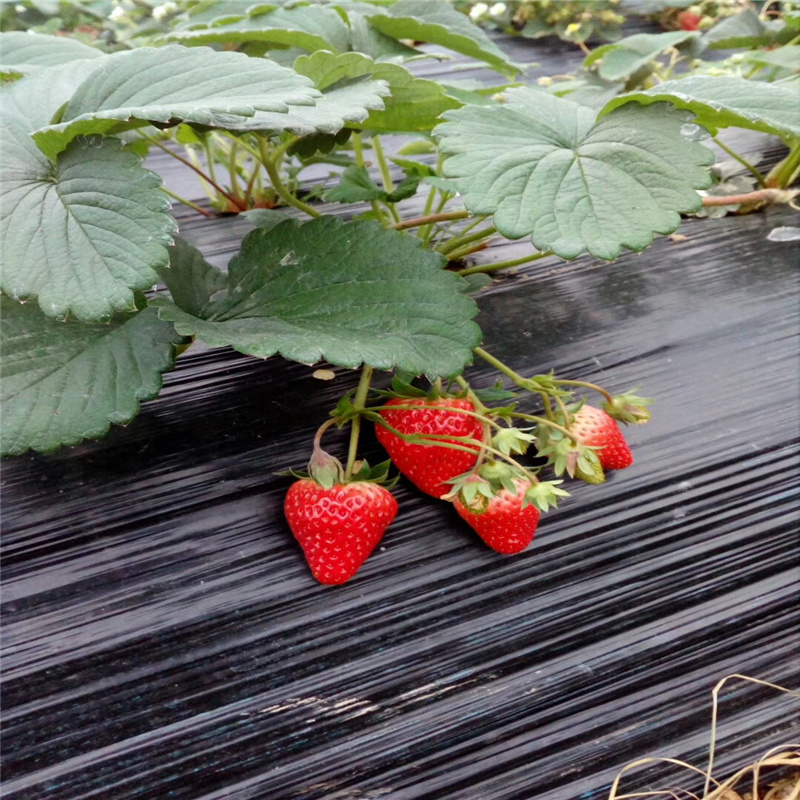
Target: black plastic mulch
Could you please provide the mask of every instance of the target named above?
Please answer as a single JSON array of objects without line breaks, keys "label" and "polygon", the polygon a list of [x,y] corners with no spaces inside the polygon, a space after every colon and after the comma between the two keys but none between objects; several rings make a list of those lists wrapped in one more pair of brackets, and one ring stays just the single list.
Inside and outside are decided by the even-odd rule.
[{"label": "black plastic mulch", "polygon": [[[658,399],[649,425],[628,430],[637,463],[600,487],[574,486],[572,499],[546,517],[530,550],[510,559],[487,550],[446,504],[433,502],[402,481],[395,490],[402,510],[376,553],[350,585],[329,589],[314,583],[281,516],[287,481],[274,473],[306,461],[313,432],[357,375],[342,369],[331,384],[312,379],[311,368],[274,358],[264,362],[228,350],[190,351],[134,423],[107,438],[46,456],[28,455],[5,462],[3,473],[4,796],[14,800],[41,798],[353,798],[498,800],[604,798],[616,773],[629,761],[652,755],[681,758],[702,767],[707,754],[712,686],[735,672],[794,688],[800,683],[798,584],[798,248],[765,240],[774,226],[797,224],[791,211],[776,207],[758,215],[684,222],[682,243],[662,238],[642,254],[626,254],[615,263],[543,261],[497,282],[479,296],[486,347],[525,375],[549,370],[623,390],[635,385]],[[776,745],[797,739],[799,703],[772,690],[734,681],[721,694],[717,774],[724,777]],[[181,213],[181,233],[221,264],[235,252],[248,223],[238,219],[203,220]],[[503,40],[519,60],[542,62],[541,73],[564,70],[581,58],[566,46]],[[702,786],[699,777],[669,764],[634,773],[630,787]],[[493,261],[522,255],[530,245],[498,241],[482,258]],[[742,135],[736,141],[746,152],[765,149],[760,137]],[[492,371],[479,364],[469,373],[478,385],[494,382]],[[380,448],[367,434],[363,455],[380,459]],[[764,158],[775,161],[781,151],[770,141]],[[165,180],[189,183],[167,165]],[[452,66],[424,67],[441,75]]]}]

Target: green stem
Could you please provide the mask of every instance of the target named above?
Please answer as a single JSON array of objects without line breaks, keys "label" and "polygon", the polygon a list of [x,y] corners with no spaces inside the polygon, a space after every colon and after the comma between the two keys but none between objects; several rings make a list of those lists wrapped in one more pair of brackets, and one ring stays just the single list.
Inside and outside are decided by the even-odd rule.
[{"label": "green stem", "polygon": [[464,210],[456,211],[431,214],[416,218],[408,219],[390,226],[393,230],[403,230],[442,221],[464,219],[470,217],[470,212]]},{"label": "green stem", "polygon": [[542,400],[546,416],[548,420],[553,421],[555,420],[554,412],[553,411],[552,406],[549,395],[544,392],[539,392],[540,396]]},{"label": "green stem", "polygon": [[467,256],[480,251],[487,249],[489,242],[484,241],[476,244],[467,245],[447,254],[447,258],[448,262],[456,262],[461,260]]},{"label": "green stem", "polygon": [[321,449],[321,439],[325,432],[332,426],[339,423],[341,421],[337,418],[333,418],[328,420],[319,427],[316,432],[313,441],[313,445],[315,450]]},{"label": "green stem", "polygon": [[567,428],[549,419],[540,416],[527,414],[520,412],[512,412],[511,416],[515,418],[522,419],[526,421],[530,421],[540,423],[560,431],[574,442],[578,443],[578,441],[574,434]]},{"label": "green stem", "polygon": [[764,187],[766,185],[764,176],[750,163],[743,157],[724,144],[718,137],[712,137],[713,141],[725,152],[749,171],[756,179],[760,186]]},{"label": "green stem", "polygon": [[781,162],[772,169],[766,179],[767,185],[784,189],[791,185],[797,178],[800,173],[800,140],[794,142],[788,156]]},{"label": "green stem", "polygon": [[259,142],[259,146],[261,158],[273,188],[278,195],[288,204],[296,208],[313,217],[320,217],[322,213],[292,195],[284,184],[273,161],[271,160],[267,141],[262,138]]},{"label": "green stem", "polygon": [[372,138],[373,150],[377,160],[383,184],[384,189],[387,193],[391,193],[395,189],[391,176],[379,136],[375,134]]},{"label": "green stem", "polygon": [[491,235],[496,232],[494,225],[490,225],[466,235],[462,235],[454,237],[448,242],[438,248],[438,252],[446,255],[460,249],[464,246],[474,242],[479,241]]},{"label": "green stem", "polygon": [[[357,167],[358,166],[366,168],[366,163],[364,155],[363,144],[360,133],[355,132],[351,135]],[[370,201],[373,212],[377,220],[384,226],[387,224],[385,215],[379,203],[375,198]]]},{"label": "green stem", "polygon": [[223,189],[199,168],[186,159],[172,151],[154,138],[140,132],[143,137],[186,166],[190,168],[217,190],[222,196],[231,201],[234,205],[238,207],[238,200]]},{"label": "green stem", "polygon": [[[358,415],[354,416],[351,422],[351,430],[347,463],[345,473],[345,481],[349,481],[352,477],[354,465],[356,460],[360,430],[361,417],[359,413]],[[365,364],[362,368],[360,379],[353,402],[353,407],[362,412],[364,408],[373,372],[373,368]]]},{"label": "green stem", "polygon": [[191,208],[206,217],[212,218],[214,215],[191,201],[166,188],[165,186],[160,186],[161,190],[166,194],[181,203]]},{"label": "green stem", "polygon": [[516,384],[527,389],[527,380],[514,371],[502,362],[480,347],[474,347],[473,352],[485,360],[499,371],[511,379]]},{"label": "green stem", "polygon": [[[219,195],[215,193],[212,187],[204,177],[200,177],[199,181],[203,190],[211,203],[213,204],[219,200]],[[199,170],[201,170],[199,160],[192,148],[186,148],[186,154],[190,161]]]},{"label": "green stem", "polygon": [[552,251],[548,250],[539,253],[509,260],[497,262],[493,264],[483,265],[479,265],[472,267],[459,270],[457,274],[463,276],[480,273],[489,273],[533,262],[546,257],[553,255]]},{"label": "green stem", "polygon": [[229,174],[232,193],[239,199],[242,195],[238,178],[238,173],[237,150],[239,146],[238,140],[233,140],[229,154]]},{"label": "green stem", "polygon": [[[558,407],[567,426],[571,425],[572,421],[572,417],[563,401],[559,396],[555,396],[554,399]],[[573,438],[573,440],[578,441]]]},{"label": "green stem", "polygon": [[251,155],[255,159],[260,162],[261,160],[261,154],[258,150],[243,139],[225,131],[219,131],[219,133],[229,139],[235,144],[243,149]]},{"label": "green stem", "polygon": [[714,196],[708,195],[702,198],[702,206],[723,206],[740,204],[763,203],[789,203],[797,196],[798,192],[794,190],[776,188],[761,189],[751,192],[738,195],[718,195]]},{"label": "green stem", "polygon": [[[422,220],[428,217],[431,213],[436,194],[436,187],[432,186],[429,191],[423,212]],[[419,238],[423,239],[427,232],[427,227],[424,225],[419,228],[417,235]]]},{"label": "green stem", "polygon": [[560,385],[581,387],[590,389],[599,393],[609,402],[613,402],[613,396],[605,389],[595,384],[588,382],[577,380],[569,380],[553,379],[553,383]]},{"label": "green stem", "polygon": [[212,181],[216,182],[215,168],[213,155],[210,142],[210,137],[207,133],[202,140],[207,163],[208,173],[212,180]]},{"label": "green stem", "polygon": [[396,223],[401,221],[401,218],[396,208],[394,203],[388,201],[384,201],[384,205],[388,211],[391,217],[394,221]]}]

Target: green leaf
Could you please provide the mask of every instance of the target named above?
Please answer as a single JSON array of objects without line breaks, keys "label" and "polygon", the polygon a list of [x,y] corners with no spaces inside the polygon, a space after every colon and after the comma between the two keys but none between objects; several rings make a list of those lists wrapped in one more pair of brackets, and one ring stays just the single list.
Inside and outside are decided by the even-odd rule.
[{"label": "green leaf", "polygon": [[731,76],[694,75],[678,80],[664,82],[649,90],[629,93],[611,100],[601,112],[601,116],[625,104],[634,102],[646,104],[666,101],[681,109],[687,109],[695,114],[697,122],[715,133],[718,128],[731,127],[747,128],[783,136],[800,137],[800,106],[797,87],[789,84],[764,83]]},{"label": "green leaf", "polygon": [[385,106],[382,110],[372,110],[366,118],[350,126],[378,132],[430,131],[445,111],[460,107],[461,103],[446,96],[441,86],[435,82],[415,77],[404,67],[396,64],[379,63],[360,53],[349,53],[338,55],[322,51],[309,56],[301,56],[294,64],[295,71],[312,79],[318,88],[323,90],[337,81],[366,77],[387,82],[391,95],[384,100]]},{"label": "green leaf", "polygon": [[[386,82],[381,80],[370,80],[368,76],[345,79],[325,88],[313,107],[292,107],[288,113],[258,112],[251,118],[243,118],[241,126],[228,126],[228,130],[239,129],[276,134],[287,131],[299,136],[309,137],[306,146],[300,144],[293,149],[301,153],[325,148],[332,149],[336,142],[344,143],[350,136],[349,129],[363,123],[373,111],[384,107],[384,97],[391,92]],[[349,131],[341,137],[337,136],[347,125]]]},{"label": "green leaf", "polygon": [[370,25],[365,16],[352,8],[347,7],[346,11],[350,27],[351,40],[350,45],[350,50],[369,56],[377,61],[396,60],[406,61],[427,56],[423,52],[404,43],[382,33]]},{"label": "green leaf", "polygon": [[420,175],[407,175],[401,183],[390,193],[384,190],[373,181],[365,167],[354,165],[345,169],[341,175],[339,184],[324,192],[323,196],[326,201],[343,203],[366,202],[374,200],[381,200],[392,203],[396,203],[414,195],[421,179]]},{"label": "green leaf", "polygon": [[621,93],[624,89],[624,83],[607,81],[602,79],[594,72],[581,70],[573,79],[556,81],[542,85],[546,91],[560,97],[567,97],[570,101],[599,110],[609,101]]},{"label": "green leaf", "polygon": [[318,153],[330,153],[338,146],[344,145],[349,139],[352,133],[352,129],[345,127],[335,133],[322,133],[318,132],[302,136],[291,143],[287,150],[288,155],[297,155],[302,159],[308,159]]},{"label": "green leaf", "polygon": [[38,297],[41,308],[50,317],[71,313],[83,320],[96,320],[134,308],[134,290],[143,290],[157,283],[156,269],[167,262],[167,250],[175,224],[169,213],[169,200],[160,190],[161,178],[141,167],[138,156],[123,149],[123,143],[115,139],[82,138],[75,141],[52,163],[39,152],[29,136],[30,124],[26,116],[37,83],[45,74],[40,72],[36,79],[27,77],[3,93],[3,146],[0,152],[1,192],[0,232],[4,243],[1,288],[15,298]]},{"label": "green leaf", "polygon": [[343,172],[337,185],[325,191],[323,196],[326,201],[343,203],[368,202],[374,199],[386,199],[386,193],[371,178],[365,167],[356,165],[346,168]]},{"label": "green leaf", "polygon": [[673,31],[657,34],[638,34],[624,38],[616,42],[595,48],[584,60],[583,67],[588,68],[594,65],[601,79],[608,81],[626,80],[641,68],[646,66],[664,51],[698,37],[697,32],[685,31]]},{"label": "green leaf", "polygon": [[[3,114],[7,113],[17,118],[15,125],[25,129],[25,141],[33,153],[39,153],[29,135],[33,131],[49,123],[53,116],[72,95],[76,88],[103,63],[102,58],[72,62],[67,69],[56,67],[41,68],[12,85],[0,87],[0,100],[4,105]],[[6,96],[9,106],[6,111]]]},{"label": "green leaf", "polygon": [[712,49],[726,49],[769,46],[789,41],[795,34],[779,20],[770,21],[761,19],[757,12],[748,6],[737,14],[724,18],[704,35],[702,41],[705,47]]},{"label": "green leaf", "polygon": [[242,129],[258,111],[286,113],[292,105],[311,105],[319,94],[306,78],[264,59],[252,59],[240,53],[218,52],[205,48],[190,49],[173,45],[160,48],[145,48],[113,54],[103,61],[103,68],[93,71],[78,87],[54,125],[47,126],[33,134],[35,142],[48,157],[53,158],[78,135],[114,133],[140,126],[148,122],[176,125],[184,121],[211,127]]},{"label": "green leaf", "polygon": [[278,8],[263,14],[252,15],[198,30],[175,30],[166,35],[165,39],[187,45],[237,43],[258,41],[282,46],[299,47],[312,52],[318,50],[348,51],[350,42],[349,28],[335,9],[316,5],[299,5],[291,7]]},{"label": "green leaf", "polygon": [[744,54],[744,60],[756,64],[769,68],[777,68],[794,72],[800,71],[800,45],[787,45],[773,50],[759,50],[748,52]]},{"label": "green leaf", "polygon": [[238,20],[247,16],[248,10],[254,6],[253,0],[203,0],[197,4],[191,7],[183,14],[175,19],[172,27],[176,30],[186,30],[205,27]]},{"label": "green leaf", "polygon": [[4,296],[0,300],[2,340],[0,367],[2,382],[3,425],[0,434],[0,451],[4,454],[18,454],[30,449],[43,452],[106,434],[111,424],[127,424],[137,415],[141,401],[156,397],[161,388],[161,374],[173,367],[174,345],[180,341],[171,324],[159,320],[154,308],[115,317],[108,324],[86,324],[73,321],[59,322],[46,317],[32,304],[20,304]]},{"label": "green leaf", "polygon": [[495,106],[469,106],[446,114],[447,122],[436,128],[441,151],[449,156],[444,163],[444,174],[457,180],[467,209],[476,215],[492,214],[497,231],[514,240],[529,234],[535,246],[569,259],[586,252],[603,259],[615,259],[624,247],[638,251],[650,244],[655,233],[670,233],[678,227],[681,213],[696,210],[702,203],[695,189],[707,186],[711,179],[705,167],[713,162],[713,154],[701,145],[685,139],[681,132],[689,116],[663,105],[651,109],[629,106],[596,122],[594,111],[541,91],[526,88],[509,91],[507,104]]},{"label": "green leaf", "polygon": [[4,72],[13,67],[15,72],[26,74],[39,68],[70,63],[78,60],[103,58],[105,54],[99,50],[84,44],[72,38],[49,36],[27,32],[12,31],[0,33],[0,70]]},{"label": "green leaf", "polygon": [[482,61],[495,70],[503,74],[516,75],[519,70],[479,27],[473,24],[467,16],[461,13],[444,0],[400,0],[388,8],[386,13],[367,14],[370,24],[379,31],[393,38],[433,43]]},{"label": "green leaf", "polygon": [[179,237],[175,237],[175,245],[169,248],[169,265],[159,268],[159,275],[169,292],[174,303],[191,314],[202,316],[214,297],[225,290],[227,286],[227,275],[206,261],[201,252]]},{"label": "green leaf", "polygon": [[293,219],[293,214],[283,209],[252,209],[241,213],[238,216],[244,218],[255,227],[268,230],[274,227],[279,223],[287,219]]},{"label": "green leaf", "polygon": [[417,238],[386,229],[371,221],[344,222],[332,217],[320,217],[302,225],[287,220],[268,231],[255,230],[244,239],[241,252],[230,263],[227,298],[211,301],[201,318],[165,299],[157,300],[162,318],[174,322],[180,334],[194,335],[212,346],[230,345],[242,352],[265,358],[278,353],[291,360],[311,364],[324,359],[337,366],[355,367],[363,362],[381,369],[403,368],[415,374],[446,375],[458,374],[471,359],[471,349],[480,340],[480,331],[472,319],[478,310],[473,301],[459,292],[460,278],[442,269],[445,260],[438,254],[421,247]]}]

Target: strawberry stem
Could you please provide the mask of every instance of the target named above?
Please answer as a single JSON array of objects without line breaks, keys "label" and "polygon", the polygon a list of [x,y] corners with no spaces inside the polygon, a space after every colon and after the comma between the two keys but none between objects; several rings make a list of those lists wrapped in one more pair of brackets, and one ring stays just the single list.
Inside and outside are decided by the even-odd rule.
[{"label": "strawberry stem", "polygon": [[432,214],[421,217],[409,219],[390,225],[389,227],[396,230],[402,230],[410,228],[417,227],[431,223],[468,218],[471,213],[465,210],[461,211],[445,212]]},{"label": "strawberry stem", "polygon": [[527,414],[520,412],[512,412],[511,415],[513,417],[546,425],[560,431],[570,438],[574,442],[578,443],[577,439],[573,433],[567,428],[549,419],[540,416]]},{"label": "strawberry stem", "polygon": [[140,132],[142,137],[159,148],[172,157],[191,169],[195,172],[215,189],[224,197],[230,201],[235,207],[239,207],[239,200],[227,192],[199,168],[188,160],[184,158],[167,147],[155,138]]},{"label": "strawberry stem", "polygon": [[606,400],[608,402],[613,402],[613,397],[609,392],[603,388],[595,384],[588,382],[577,380],[569,380],[553,379],[553,383],[559,385],[584,387],[595,391],[602,395]]},{"label": "strawberry stem", "polygon": [[480,347],[474,347],[473,352],[482,358],[512,380],[517,386],[530,391],[540,393],[548,391],[535,380],[525,378],[513,370],[502,362]]},{"label": "strawberry stem", "polygon": [[319,427],[315,434],[313,442],[314,450],[321,449],[321,441],[322,437],[328,428],[329,428],[340,421],[336,417],[328,420]]},{"label": "strawberry stem", "polygon": [[480,241],[496,232],[494,225],[490,225],[466,235],[456,236],[452,238],[445,244],[437,248],[440,253],[447,255],[452,253],[473,242]]},{"label": "strawberry stem", "polygon": [[474,274],[493,272],[533,262],[552,255],[552,251],[547,250],[514,259],[497,262],[489,264],[484,264],[458,270],[457,273],[463,277]]},{"label": "strawberry stem", "polygon": [[300,210],[313,217],[320,217],[322,213],[295,197],[289,190],[283,182],[280,176],[276,162],[270,152],[268,143],[266,139],[259,139],[259,148],[262,162],[270,180],[272,187],[284,202]]},{"label": "strawberry stem", "polygon": [[555,417],[549,395],[544,392],[540,392],[541,397],[547,419],[551,421],[555,421]]},{"label": "strawberry stem", "polygon": [[555,395],[554,399],[561,413],[567,427],[571,426],[572,421],[572,417],[568,410],[563,402],[560,397],[556,396]]},{"label": "strawberry stem", "polygon": [[[345,482],[351,479],[357,454],[359,436],[360,432],[361,415],[356,413],[351,422],[351,430],[347,462],[345,472]],[[361,375],[353,402],[354,409],[361,411],[364,409],[373,373],[373,368],[365,364],[362,368]]]}]

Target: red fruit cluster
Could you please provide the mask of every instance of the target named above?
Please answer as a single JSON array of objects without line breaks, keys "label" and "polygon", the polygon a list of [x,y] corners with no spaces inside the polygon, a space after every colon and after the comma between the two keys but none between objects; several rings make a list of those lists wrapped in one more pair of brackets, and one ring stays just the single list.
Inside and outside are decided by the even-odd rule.
[{"label": "red fruit cluster", "polygon": [[[553,482],[539,482],[535,475],[510,458],[505,464],[494,456],[524,450],[525,443],[536,437],[514,428],[492,424],[500,430],[491,447],[484,437],[490,411],[482,407],[480,415],[471,399],[447,397],[391,398],[379,412],[383,423],[376,426],[376,435],[398,469],[425,494],[452,501],[457,513],[472,527],[489,547],[502,554],[520,553],[532,542],[542,511],[566,493]],[[316,579],[325,584],[342,584],[351,578],[370,555],[399,510],[392,493],[374,481],[384,478],[386,465],[378,476],[363,472],[348,480],[337,460],[320,450],[318,442],[309,469],[313,477],[299,480],[290,487],[285,503],[285,515]],[[583,405],[561,424],[545,420],[544,439],[536,439],[540,454],[547,456],[557,475],[565,470],[591,483],[602,483],[606,471],[623,469],[633,464],[633,456],[615,418],[602,409]],[[605,407],[620,420],[642,422],[650,416],[644,407],[648,400],[629,394],[611,398]]]},{"label": "red fruit cluster", "polygon": [[388,453],[395,466],[420,490],[438,499],[452,490],[451,479],[470,470],[476,462],[478,452],[476,448],[469,452],[435,445],[436,441],[448,444],[463,444],[449,437],[467,437],[481,442],[483,436],[481,422],[472,416],[461,411],[476,412],[473,403],[465,398],[392,398],[385,405],[399,407],[383,410],[380,415],[390,426],[406,436],[415,434],[433,437],[430,445],[409,443],[383,426],[376,426],[376,436]]}]

